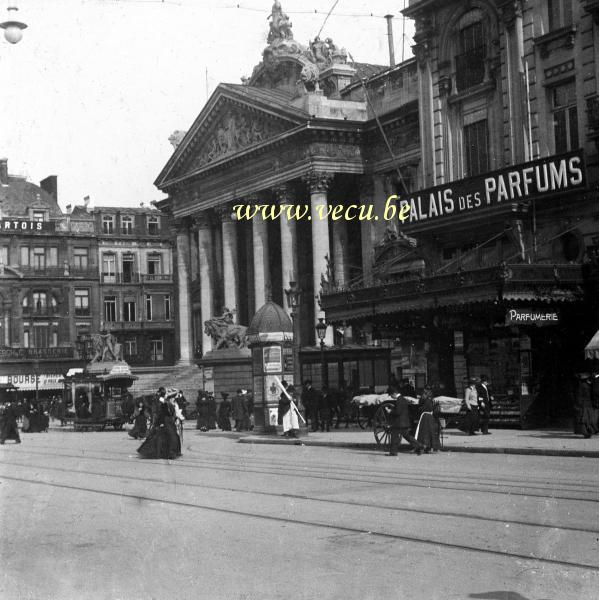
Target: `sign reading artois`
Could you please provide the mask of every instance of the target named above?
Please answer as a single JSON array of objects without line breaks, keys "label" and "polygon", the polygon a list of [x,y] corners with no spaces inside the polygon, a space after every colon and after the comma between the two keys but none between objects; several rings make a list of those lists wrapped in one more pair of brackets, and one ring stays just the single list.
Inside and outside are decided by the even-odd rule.
[{"label": "sign reading artois", "polygon": [[504,203],[530,200],[543,196],[585,189],[587,184],[583,150],[578,150],[566,154],[548,157],[470,178],[457,181],[418,192],[408,199],[399,199],[400,206],[410,205],[409,217],[404,224],[421,222],[440,217],[463,213]]}]

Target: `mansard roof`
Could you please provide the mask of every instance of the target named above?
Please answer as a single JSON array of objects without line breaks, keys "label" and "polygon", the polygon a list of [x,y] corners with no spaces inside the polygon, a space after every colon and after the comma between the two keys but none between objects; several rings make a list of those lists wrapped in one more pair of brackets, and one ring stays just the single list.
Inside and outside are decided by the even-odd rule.
[{"label": "mansard roof", "polygon": [[62,212],[55,198],[40,187],[20,177],[8,176],[8,184],[4,185],[0,185],[0,209],[3,216],[16,217],[27,217],[29,209],[48,210],[50,218],[58,218],[62,216]]}]

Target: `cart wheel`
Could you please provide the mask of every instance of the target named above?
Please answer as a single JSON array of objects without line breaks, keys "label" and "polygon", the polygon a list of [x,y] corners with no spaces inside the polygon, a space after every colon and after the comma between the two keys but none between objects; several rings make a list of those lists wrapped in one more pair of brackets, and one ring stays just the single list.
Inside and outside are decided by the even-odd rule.
[{"label": "cart wheel", "polygon": [[391,413],[393,406],[393,402],[385,402],[378,407],[373,418],[373,427],[375,439],[378,445],[384,446],[388,446],[390,443]]},{"label": "cart wheel", "polygon": [[361,430],[367,429],[369,421],[369,414],[371,407],[366,405],[364,406],[357,406],[357,423]]},{"label": "cart wheel", "polygon": [[122,430],[123,426],[123,423],[121,422],[115,422],[113,425],[115,431],[119,431]]}]

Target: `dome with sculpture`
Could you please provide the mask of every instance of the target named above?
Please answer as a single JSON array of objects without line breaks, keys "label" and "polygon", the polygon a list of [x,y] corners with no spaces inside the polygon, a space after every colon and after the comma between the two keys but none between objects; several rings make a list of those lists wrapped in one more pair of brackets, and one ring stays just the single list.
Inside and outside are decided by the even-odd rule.
[{"label": "dome with sculpture", "polygon": [[284,309],[273,301],[267,301],[255,314],[246,332],[249,343],[270,342],[280,342],[293,341],[293,325],[290,318]]}]

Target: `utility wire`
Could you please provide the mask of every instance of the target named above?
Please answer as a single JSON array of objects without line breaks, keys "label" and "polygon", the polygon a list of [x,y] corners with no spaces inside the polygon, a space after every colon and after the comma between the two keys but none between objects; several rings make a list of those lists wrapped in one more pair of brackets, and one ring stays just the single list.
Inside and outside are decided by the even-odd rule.
[{"label": "utility wire", "polygon": [[321,27],[316,37],[319,38],[323,30],[328,19],[335,8],[339,1],[340,0],[335,0],[334,4],[333,5],[327,14]]}]

